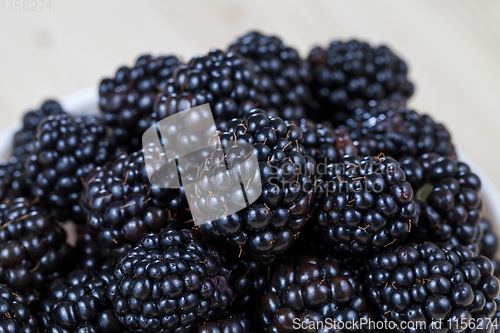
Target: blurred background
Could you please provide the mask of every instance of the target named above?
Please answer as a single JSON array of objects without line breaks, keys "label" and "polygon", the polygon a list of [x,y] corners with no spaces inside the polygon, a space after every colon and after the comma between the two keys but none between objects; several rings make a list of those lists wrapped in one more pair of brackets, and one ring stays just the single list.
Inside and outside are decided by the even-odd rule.
[{"label": "blurred background", "polygon": [[98,84],[102,77],[112,75],[121,64],[131,65],[141,53],[161,54],[174,53],[186,61],[195,54],[206,53],[211,47],[224,48],[236,37],[254,29],[279,36],[288,44],[297,48],[304,57],[313,45],[326,45],[332,39],[357,38],[373,44],[387,44],[409,64],[411,78],[416,86],[416,92],[409,104],[418,111],[430,114],[438,121],[445,123],[454,136],[455,144],[476,161],[500,190],[500,179],[497,168],[500,164],[497,146],[500,142],[500,116],[498,99],[500,92],[500,1],[444,0],[440,1],[424,0],[408,2],[359,0],[347,1],[254,0],[250,1],[156,1],[110,0],[104,1],[84,0],[1,0],[0,5],[0,131],[21,120],[22,112],[38,106],[47,97],[59,99],[72,92]]}]

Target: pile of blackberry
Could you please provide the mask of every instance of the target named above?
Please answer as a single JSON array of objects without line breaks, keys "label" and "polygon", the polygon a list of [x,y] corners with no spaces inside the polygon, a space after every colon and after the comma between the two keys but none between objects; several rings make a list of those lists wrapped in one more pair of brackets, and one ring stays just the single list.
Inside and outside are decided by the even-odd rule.
[{"label": "pile of blackberry", "polygon": [[[278,37],[253,31],[234,40],[226,50],[213,49],[182,63],[178,57],[142,55],[132,67],[120,67],[112,78],[102,78],[99,87],[100,116],[76,115],[51,99],[26,114],[13,142],[7,161],[0,163],[0,332],[25,333],[216,333],[287,332],[436,333],[500,332],[500,266],[496,225],[482,200],[481,181],[470,167],[459,160],[452,136],[445,126],[408,105],[414,89],[405,61],[386,46],[374,47],[360,41],[335,41],[327,48],[314,47],[306,58]],[[425,321],[426,329],[407,324]],[[215,126],[205,106],[209,105]]]},{"label": "pile of blackberry", "polygon": [[268,36],[258,32],[250,32],[234,41],[230,46],[229,50],[239,53],[251,61],[255,64],[254,68],[257,73],[261,74],[262,84],[269,97],[270,106],[267,110],[270,114],[279,116],[284,119],[303,119],[306,115],[305,108],[313,106],[309,85],[312,79],[312,75],[309,63],[301,59],[297,51],[283,43],[278,37],[272,36]]}]

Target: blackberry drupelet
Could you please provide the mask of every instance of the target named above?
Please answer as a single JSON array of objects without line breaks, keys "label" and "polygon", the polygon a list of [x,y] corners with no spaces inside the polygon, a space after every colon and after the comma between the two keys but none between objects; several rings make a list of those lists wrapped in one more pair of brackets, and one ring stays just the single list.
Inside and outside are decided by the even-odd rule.
[{"label": "blackberry drupelet", "polygon": [[312,79],[312,75],[309,63],[301,59],[297,51],[286,45],[277,37],[264,35],[258,32],[249,32],[249,33],[237,39],[230,45],[229,50],[237,52],[254,63],[256,72],[261,74],[262,84],[269,98],[271,108],[278,111],[277,115],[284,119],[300,119],[305,117],[305,106],[311,106],[312,102],[309,84]]},{"label": "blackberry drupelet", "polygon": [[31,301],[29,294],[36,294],[35,290],[42,292],[49,282],[65,270],[70,253],[70,247],[66,242],[66,233],[48,212],[24,198],[18,198],[0,203],[0,218],[1,222],[0,235],[0,283],[6,284],[17,292],[26,297],[26,303]]},{"label": "blackberry drupelet", "polygon": [[26,113],[23,118],[23,127],[15,134],[13,144],[12,156],[11,160],[16,166],[16,170],[21,170],[31,151],[31,141],[35,138],[38,124],[47,117],[60,115],[65,113],[59,103],[53,100],[46,100],[39,109],[32,110]]},{"label": "blackberry drupelet", "polygon": [[169,95],[174,94],[189,93],[193,95],[199,105],[209,103],[218,129],[223,130],[227,122],[236,117],[242,117],[252,109],[259,107],[265,108],[270,104],[269,97],[264,92],[260,76],[255,71],[251,62],[234,52],[225,52],[214,49],[205,56],[197,56],[193,58],[185,65],[180,66],[168,81],[160,85],[162,90],[157,97],[159,106],[155,109],[155,113],[159,115],[163,113],[161,109]]},{"label": "blackberry drupelet", "polygon": [[[200,175],[201,182],[197,187],[195,200],[198,209],[204,213],[205,222],[198,229],[209,239],[221,239],[230,245],[239,247],[246,253],[254,257],[271,259],[275,255],[285,252],[292,244],[297,234],[306,224],[311,204],[315,197],[311,173],[315,170],[315,160],[304,153],[304,148],[300,143],[302,139],[302,132],[298,126],[285,123],[281,118],[269,117],[262,109],[254,109],[244,119],[236,118],[228,122],[227,131],[222,133],[214,141],[214,149],[202,167]],[[237,212],[217,218],[212,217],[222,212],[218,207],[232,205],[242,197],[244,188],[249,205]],[[237,168],[241,171],[242,177],[237,184],[233,179],[226,179],[226,164],[230,169]],[[215,188],[223,193],[215,199],[220,201],[220,205],[215,205],[212,209]],[[259,165],[254,165],[252,161],[246,158],[251,154],[255,154]],[[256,195],[257,189],[248,185],[261,185],[262,193]]]},{"label": "blackberry drupelet", "polygon": [[317,121],[331,120],[335,122],[343,121],[348,114],[358,107],[372,100],[380,101],[387,98],[392,100],[405,101],[413,94],[414,86],[407,78],[407,64],[385,46],[373,47],[366,43],[352,40],[347,42],[333,41],[328,48],[314,47],[310,52],[308,58],[313,75],[313,80],[311,84],[311,93],[321,106],[317,112],[311,112],[308,116]]},{"label": "blackberry drupelet", "polygon": [[40,326],[43,332],[52,333],[78,333],[82,332],[103,333],[122,333],[129,332],[119,322],[113,310],[112,304],[108,298],[107,293],[107,288],[112,278],[112,270],[105,270],[98,272],[77,271],[70,272],[66,278],[61,278],[54,281],[51,285],[48,291],[48,295],[41,303],[38,317]]},{"label": "blackberry drupelet", "polygon": [[134,332],[196,332],[200,323],[212,320],[220,313],[226,310],[233,298],[233,292],[228,282],[229,272],[224,266],[223,259],[214,247],[209,246],[194,230],[183,230],[163,229],[160,233],[146,235],[137,246],[120,259],[114,273],[114,278],[108,289],[108,294],[120,322]]},{"label": "blackberry drupelet", "polygon": [[70,219],[79,223],[85,221],[85,214],[78,203],[80,194],[82,190],[82,180],[97,166],[104,164],[115,156],[116,151],[114,138],[108,135],[108,129],[99,118],[91,116],[83,117],[74,117],[64,114],[57,116],[50,116],[40,125],[28,160],[25,168],[26,176],[30,178],[32,182],[31,192],[33,196],[47,202],[56,212],[57,217],[63,219]]},{"label": "blackberry drupelet", "polygon": [[[117,259],[131,249],[145,235],[152,232],[159,232],[162,228],[171,227],[180,228],[183,222],[191,219],[184,193],[182,189],[175,189],[161,188],[157,185],[152,185],[148,178],[147,167],[144,155],[144,149],[129,155],[123,153],[112,162],[94,170],[86,179],[80,204],[89,212],[86,227],[90,235],[96,237],[101,246],[110,249],[113,258]],[[145,149],[155,149],[153,146]],[[162,161],[149,161],[153,163]]]},{"label": "blackberry drupelet", "polygon": [[147,122],[148,117],[152,114],[159,86],[170,78],[177,67],[181,65],[181,61],[176,57],[171,55],[167,55],[155,57],[150,55],[144,55],[138,58],[134,66],[130,68],[124,66],[119,68],[116,73],[114,78],[104,78],[101,82],[99,88],[100,104],[100,108],[103,113],[106,124],[112,128],[120,146],[122,146],[130,153],[140,149],[143,132],[141,127],[137,126],[142,122]]},{"label": "blackberry drupelet", "polygon": [[483,219],[480,223],[483,230],[483,235],[481,239],[480,246],[480,254],[485,256],[489,258],[493,264],[495,276],[500,277],[500,262],[498,258],[499,250],[498,237],[495,229],[493,225],[489,220]]},{"label": "blackberry drupelet", "polygon": [[12,291],[7,285],[0,284],[0,331],[6,333],[37,333],[37,321],[32,315],[27,305],[20,301],[19,300],[17,294]]},{"label": "blackberry drupelet", "polygon": [[482,212],[480,195],[481,181],[470,169],[465,163],[435,154],[425,154],[420,159],[406,158],[401,160],[401,167],[408,174],[412,175],[410,180],[415,192],[415,197],[420,203],[420,216],[419,227],[413,230],[413,239],[419,242],[426,240],[437,242],[448,242],[454,245],[465,245],[477,254],[479,253],[479,246],[483,233],[481,224]]},{"label": "blackberry drupelet", "polygon": [[[262,298],[259,319],[266,332],[297,332],[296,325],[297,321],[306,328],[313,323],[326,323],[326,319],[334,319],[338,322],[352,321],[358,323],[363,318],[367,320],[372,317],[367,308],[367,303],[362,293],[362,284],[350,272],[345,270],[335,261],[330,259],[322,260],[315,257],[304,257],[300,258],[293,263],[281,265],[273,274],[268,291]],[[364,329],[356,330],[352,331],[365,332]]]},{"label": "blackberry drupelet", "polygon": [[404,242],[412,228],[416,227],[418,223],[418,208],[413,196],[412,187],[407,183],[405,174],[396,161],[391,158],[367,157],[363,158],[353,155],[342,157],[338,163],[327,164],[324,170],[319,170],[318,192],[322,197],[315,202],[316,207],[313,222],[317,242],[322,240],[331,251],[338,253],[351,253],[357,256],[362,256],[381,251],[391,244]]},{"label": "blackberry drupelet", "polygon": [[233,315],[229,317],[218,321],[205,323],[198,329],[198,333],[250,333],[250,321],[243,315]]},{"label": "blackberry drupelet", "polygon": [[349,134],[362,155],[377,155],[381,153],[394,158],[399,158],[403,156],[411,156],[416,157],[428,153],[434,152],[446,156],[456,156],[455,149],[450,134],[444,125],[437,123],[428,115],[420,114],[397,103],[384,101],[378,103],[372,102],[368,103],[365,107],[357,108],[340,128]]},{"label": "blackberry drupelet", "polygon": [[[454,331],[458,332],[465,331],[461,320],[470,328],[469,321],[474,318],[476,326],[481,319],[486,324],[488,319],[493,317],[497,308],[495,300],[498,296],[500,291],[500,285],[498,280],[493,274],[493,268],[491,262],[485,256],[477,256],[464,246],[456,246],[451,249],[441,248],[433,242],[425,242],[421,244],[410,243],[400,247],[396,247],[374,256],[367,263],[368,272],[365,285],[367,290],[369,301],[375,305],[379,317],[383,320],[394,321],[398,326],[393,332],[428,332],[432,330],[443,332]],[[426,329],[406,329],[400,324],[410,322],[426,322]],[[440,320],[442,326],[440,331],[437,324]]]}]

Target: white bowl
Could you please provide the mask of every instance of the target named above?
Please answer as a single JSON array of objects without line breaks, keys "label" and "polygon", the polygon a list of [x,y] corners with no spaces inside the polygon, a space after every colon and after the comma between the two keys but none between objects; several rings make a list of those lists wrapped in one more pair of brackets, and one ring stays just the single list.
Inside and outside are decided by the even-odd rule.
[{"label": "white bowl", "polygon": [[[469,165],[473,172],[477,174],[480,178],[482,183],[482,187],[483,203],[485,207],[485,214],[496,226],[500,228],[500,194],[489,178],[482,170],[465,152],[458,150],[458,158]],[[95,115],[99,114],[98,99],[98,89],[94,86],[78,91],[67,96],[60,100],[62,106],[68,113],[76,115]],[[21,126],[21,122],[9,126],[10,127],[0,133],[0,160],[5,160],[9,158],[11,144],[15,133]]]}]

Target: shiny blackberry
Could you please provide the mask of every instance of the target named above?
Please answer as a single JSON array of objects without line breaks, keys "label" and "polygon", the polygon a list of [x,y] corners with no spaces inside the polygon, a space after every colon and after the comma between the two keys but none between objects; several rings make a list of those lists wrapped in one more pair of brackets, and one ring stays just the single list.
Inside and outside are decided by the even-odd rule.
[{"label": "shiny blackberry", "polygon": [[[334,260],[321,260],[315,257],[302,257],[291,264],[281,264],[273,274],[267,293],[262,297],[259,321],[267,332],[297,332],[297,323],[305,327],[318,322],[326,323],[327,319],[345,323],[349,320],[359,324],[363,320],[373,319],[368,309],[367,302],[362,293],[362,285],[355,276],[345,270]],[[365,332],[366,327],[359,330],[354,329],[353,332]]]},{"label": "shiny blackberry", "polygon": [[259,74],[255,72],[252,63],[235,52],[225,52],[213,49],[206,55],[193,57],[187,64],[178,68],[170,79],[161,85],[161,91],[158,97],[158,106],[155,110],[156,114],[160,115],[164,113],[165,102],[169,95],[174,94],[189,93],[193,95],[199,105],[209,103],[218,128],[223,130],[227,122],[235,117],[242,117],[253,108],[269,106],[269,97],[264,92]]},{"label": "shiny blackberry", "polygon": [[[281,118],[269,117],[262,109],[254,109],[243,118],[235,118],[228,123],[227,132],[222,132],[215,138],[212,153],[201,167],[200,182],[196,188],[196,196],[192,198],[200,212],[204,214],[205,222],[199,226],[199,230],[209,239],[221,239],[230,245],[238,247],[247,254],[260,258],[270,259],[275,255],[285,252],[292,244],[297,234],[304,226],[308,218],[308,214],[315,196],[311,174],[315,168],[315,160],[304,153],[304,148],[300,143],[302,139],[302,132],[298,126],[285,123]],[[248,204],[239,211],[231,214],[220,214],[227,207],[234,207],[236,203],[243,201],[243,195]],[[229,169],[238,168],[243,178],[239,178],[239,183],[232,179],[226,179],[226,164]],[[248,158],[252,153],[258,161],[258,166]],[[219,196],[213,194],[220,191]],[[218,207],[224,207],[221,211]]]},{"label": "shiny blackberry", "polygon": [[31,152],[31,141],[35,138],[38,124],[47,117],[60,115],[65,113],[59,103],[53,100],[45,100],[39,109],[32,110],[26,113],[23,118],[23,127],[16,133],[14,137],[11,162],[12,160],[17,167],[16,170],[21,170],[26,160]]},{"label": "shiny blackberry", "polygon": [[254,31],[238,38],[230,45],[229,50],[237,52],[253,62],[255,65],[255,71],[261,75],[262,84],[266,92],[269,97],[270,105],[268,112],[272,109],[277,112],[275,115],[287,120],[290,119],[300,119],[305,117],[305,106],[310,106],[312,102],[309,84],[312,79],[312,74],[310,68],[309,63],[301,59],[298,53],[295,49],[284,44],[278,37],[266,35]]},{"label": "shiny blackberry", "polygon": [[69,246],[66,242],[66,233],[62,228],[46,210],[24,198],[18,198],[11,201],[7,200],[0,203],[0,218],[1,222],[0,235],[0,282],[7,285],[21,294],[30,294],[34,289],[42,292],[51,280],[56,277],[64,270],[71,251]]},{"label": "shiny blackberry", "polygon": [[419,227],[413,230],[413,236],[416,241],[430,240],[436,242],[449,242],[454,245],[467,245],[474,253],[479,253],[479,244],[483,233],[481,224],[482,212],[480,195],[481,181],[470,169],[465,163],[435,154],[425,154],[420,159],[406,158],[401,160],[401,167],[408,174],[412,175],[411,182],[421,209]]},{"label": "shiny blackberry", "polygon": [[320,105],[320,109],[307,115],[316,121],[331,120],[335,122],[344,120],[346,116],[356,108],[372,100],[379,101],[385,99],[404,101],[413,94],[414,87],[407,77],[408,69],[406,63],[402,60],[390,49],[384,45],[373,47],[366,43],[355,40],[351,40],[347,42],[333,41],[328,48],[314,47],[310,52],[308,58],[313,75],[313,80],[311,84],[311,92]]},{"label": "shiny blackberry", "polygon": [[250,333],[250,321],[243,315],[233,315],[229,317],[222,320],[211,322],[204,323],[198,330],[198,333]]},{"label": "shiny blackberry", "polygon": [[27,305],[20,301],[19,302],[18,296],[12,289],[5,285],[0,284],[0,331],[6,333],[38,333],[36,317],[33,317]]},{"label": "shiny blackberry", "polygon": [[[159,232],[162,228],[171,227],[181,227],[183,222],[191,219],[184,193],[181,189],[162,188],[158,185],[152,185],[148,177],[147,166],[143,150],[128,155],[122,152],[114,161],[96,169],[88,176],[84,183],[84,189],[81,200],[81,204],[88,213],[86,228],[90,235],[97,238],[98,242],[104,247],[110,250],[113,258],[117,259],[131,249],[145,235],[151,232]],[[157,161],[150,160],[151,164],[157,163],[161,164],[161,160]],[[145,149],[156,149],[151,146]],[[158,156],[164,156],[162,151]]]},{"label": "shiny blackberry", "polygon": [[172,55],[164,55],[156,57],[149,55],[144,55],[138,58],[134,66],[130,68],[125,66],[120,67],[117,71],[114,78],[104,78],[101,82],[99,88],[99,93],[100,99],[99,103],[101,111],[104,115],[105,123],[112,128],[117,139],[120,145],[127,149],[130,153],[140,149],[141,141],[143,133],[142,128],[137,125],[146,120],[152,114],[159,86],[170,78],[177,67],[181,65],[181,61],[176,57]]},{"label": "shiny blackberry", "polygon": [[326,165],[319,173],[320,177],[318,181],[317,191],[322,197],[315,202],[316,208],[312,222],[314,227],[317,242],[322,241],[333,251],[337,253],[351,253],[357,256],[361,256],[381,251],[391,244],[404,242],[412,228],[416,227],[418,223],[418,208],[413,196],[413,191],[403,171],[394,159],[383,157],[361,157],[353,155],[341,158],[339,162]]},{"label": "shiny blackberry", "polygon": [[40,326],[43,332],[58,333],[78,333],[82,332],[103,333],[124,333],[129,331],[120,324],[115,314],[111,303],[107,295],[107,289],[112,277],[112,271],[88,272],[76,270],[69,273],[67,277],[55,280],[51,285],[47,293],[48,295],[41,303],[38,318]]},{"label": "shiny blackberry", "polygon": [[163,229],[160,233],[147,235],[129,252],[121,258],[115,269],[113,281],[108,288],[108,294],[120,322],[134,332],[196,332],[200,324],[214,319],[218,314],[226,310],[233,298],[233,291],[228,282],[229,272],[224,266],[223,259],[216,249],[207,244],[194,230],[183,230]]},{"label": "shiny blackberry", "polygon": [[499,250],[498,237],[495,229],[493,224],[489,220],[483,219],[480,223],[483,230],[483,233],[480,244],[480,254],[485,256],[489,258],[492,262],[494,268],[494,272],[495,276],[500,277],[500,262],[498,259]]},{"label": "shiny blackberry", "polygon": [[[477,256],[464,246],[456,246],[450,249],[442,248],[431,242],[425,242],[419,245],[412,243],[377,254],[370,259],[367,264],[368,272],[365,283],[369,300],[374,306],[381,320],[393,321],[397,326],[394,332],[428,332],[429,330],[461,332],[466,330],[462,328],[462,321],[469,327],[469,320],[474,319],[474,324],[478,324],[480,320],[485,323],[494,316],[497,308],[495,300],[500,292],[500,283],[493,273],[492,263],[485,256]],[[405,330],[404,324],[410,322],[424,322],[427,329],[413,330],[409,327]],[[437,325],[441,321],[441,330]]]},{"label": "shiny blackberry", "polygon": [[103,246],[97,237],[93,237],[86,231],[85,231],[79,235],[76,250],[77,255],[76,259],[77,261],[76,268],[87,271],[98,271],[104,269],[114,268],[116,261],[112,254],[112,250]]},{"label": "shiny blackberry", "polygon": [[361,108],[357,108],[340,128],[349,134],[362,155],[374,155],[382,154],[396,158],[404,156],[411,156],[416,157],[426,153],[434,152],[446,156],[455,156],[456,152],[450,134],[444,125],[437,123],[428,115],[420,114],[415,111],[402,106],[398,103],[384,101],[379,103],[371,102]]},{"label": "shiny blackberry", "polygon": [[30,191],[30,181],[25,176],[22,169],[18,166],[17,162],[13,161],[6,162],[0,163],[0,202],[6,199],[13,199],[18,197],[23,196],[29,195]]},{"label": "shiny blackberry", "polygon": [[26,164],[25,171],[26,175],[32,182],[31,191],[32,195],[47,203],[56,211],[56,215],[62,219],[70,219],[76,222],[84,222],[85,214],[78,203],[80,194],[82,190],[82,179],[88,175],[95,167],[104,164],[115,156],[115,142],[113,137],[109,135],[107,128],[99,118],[91,116],[83,117],[74,117],[64,114],[57,116],[51,116],[41,123],[32,147],[32,151]]}]

